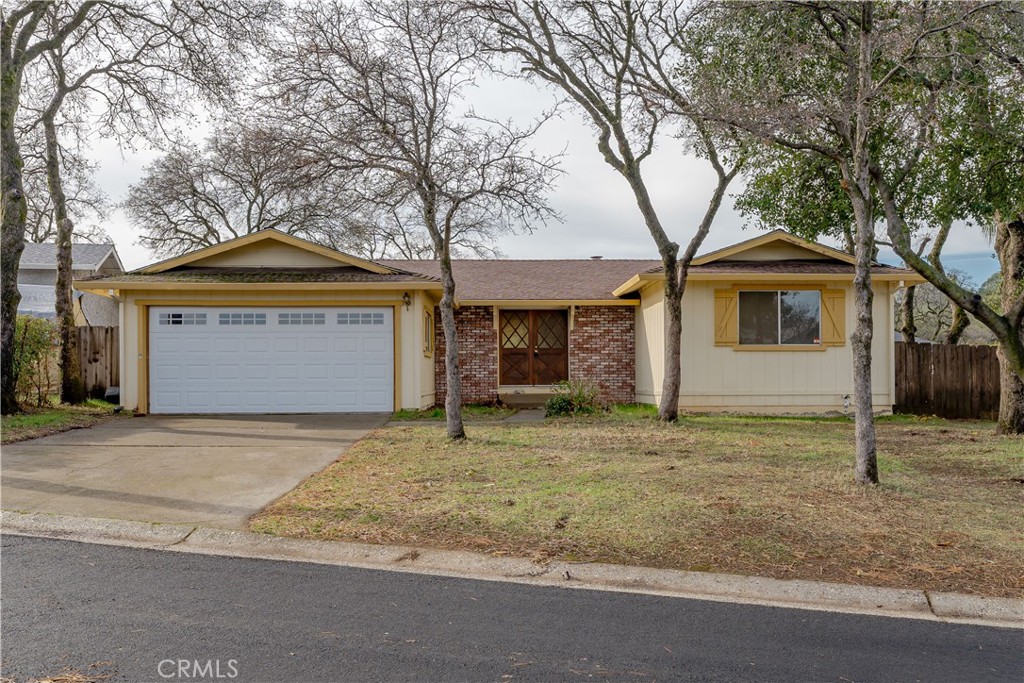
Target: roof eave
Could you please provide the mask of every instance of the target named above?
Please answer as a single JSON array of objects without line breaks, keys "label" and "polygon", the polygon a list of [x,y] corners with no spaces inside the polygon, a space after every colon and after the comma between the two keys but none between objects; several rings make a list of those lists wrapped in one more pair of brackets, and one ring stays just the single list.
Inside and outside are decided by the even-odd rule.
[{"label": "roof eave", "polygon": [[271,291],[278,290],[307,291],[320,289],[331,290],[415,290],[440,291],[442,287],[441,283],[425,281],[393,282],[185,282],[176,281],[145,282],[110,279],[96,280],[73,281],[73,288],[79,291],[94,293],[103,293],[113,289],[127,291],[198,290],[220,291],[241,290]]},{"label": "roof eave", "polygon": [[663,279],[660,273],[639,273],[634,275],[612,292],[613,296],[618,297],[622,297],[640,290],[647,284],[651,282]]}]

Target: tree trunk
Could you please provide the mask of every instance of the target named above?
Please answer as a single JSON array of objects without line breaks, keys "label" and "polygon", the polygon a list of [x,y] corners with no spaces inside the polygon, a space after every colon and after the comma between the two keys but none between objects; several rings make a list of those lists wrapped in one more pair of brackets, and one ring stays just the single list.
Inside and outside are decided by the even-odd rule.
[{"label": "tree trunk", "polygon": [[1000,365],[1000,404],[997,428],[997,433],[1009,435],[1024,435],[1024,378],[1024,336],[1020,336],[1017,344],[999,344],[998,356]]},{"label": "tree trunk", "polygon": [[879,483],[871,379],[873,323],[872,314],[873,292],[871,286],[871,266],[874,254],[874,222],[869,161],[870,101],[867,95],[872,89],[873,31],[873,6],[871,2],[861,4],[861,28],[859,42],[857,102],[856,107],[856,142],[854,152],[854,186],[849,189],[856,220],[855,243],[855,269],[854,282],[856,323],[851,339],[853,356],[856,451],[855,480],[863,484]]},{"label": "tree trunk", "polygon": [[60,401],[69,404],[81,404],[85,399],[85,391],[81,375],[77,343],[77,335],[74,315],[72,286],[72,246],[73,224],[67,213],[67,204],[60,174],[60,154],[55,125],[52,116],[45,116],[43,122],[46,145],[46,157],[47,179],[57,225],[57,275],[55,287],[55,304],[60,342],[59,364],[61,376]]},{"label": "tree trunk", "polygon": [[970,321],[965,311],[959,306],[952,304],[952,317],[950,329],[947,332],[944,343],[953,345],[958,344],[963,334],[969,325]]},{"label": "tree trunk", "polygon": [[1024,304],[1024,215],[1018,215],[1007,221],[997,216],[996,250],[998,254],[1003,278],[1001,289],[1002,309],[1011,322],[1011,334],[1000,340],[999,353],[1001,377],[1000,407],[997,431],[1002,434],[1024,435],[1024,326],[1021,309]]},{"label": "tree trunk", "polygon": [[904,343],[911,344],[916,344],[916,328],[914,310],[915,286],[908,286],[905,291],[903,300],[901,306],[901,319],[902,317],[901,332]]},{"label": "tree trunk", "polygon": [[664,304],[667,316],[665,323],[665,345],[664,374],[661,400],[658,412],[659,421],[674,422],[678,419],[679,397],[681,386],[681,346],[682,318],[681,299],[683,290],[680,284],[675,250],[665,250],[662,255],[665,280]]},{"label": "tree trunk", "polygon": [[459,355],[458,340],[454,309],[455,297],[455,283],[452,272],[450,253],[444,249],[440,260],[443,290],[440,306],[440,313],[445,342],[445,353],[446,391],[445,406],[448,438],[454,440],[464,440],[466,436],[461,412],[462,398],[461,375],[459,365]]},{"label": "tree trunk", "polygon": [[5,415],[17,412],[19,408],[16,393],[17,380],[14,361],[15,329],[18,306],[21,298],[18,291],[17,282],[20,260],[24,247],[27,207],[22,180],[23,163],[14,128],[15,115],[18,104],[18,80],[17,69],[5,51],[0,69],[0,183],[2,194],[0,206],[0,413]]},{"label": "tree trunk", "polygon": [[872,357],[873,321],[872,311],[873,297],[870,274],[873,234],[870,207],[864,202],[854,202],[861,205],[858,217],[858,222],[854,284],[856,325],[850,339],[853,356],[856,451],[855,479],[859,483],[874,484],[879,482],[877,462],[871,376]]}]

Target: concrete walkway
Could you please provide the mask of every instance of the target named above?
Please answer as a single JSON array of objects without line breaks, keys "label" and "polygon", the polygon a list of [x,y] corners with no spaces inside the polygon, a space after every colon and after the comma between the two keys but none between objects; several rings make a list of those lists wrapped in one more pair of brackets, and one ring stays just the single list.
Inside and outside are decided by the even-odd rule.
[{"label": "concrete walkway", "polygon": [[89,429],[76,430],[3,447],[0,475],[0,503],[4,509],[153,522],[189,524],[230,529],[244,529],[247,518],[341,456],[357,440],[386,421],[387,415],[289,415],[214,417],[154,416],[111,421]]}]

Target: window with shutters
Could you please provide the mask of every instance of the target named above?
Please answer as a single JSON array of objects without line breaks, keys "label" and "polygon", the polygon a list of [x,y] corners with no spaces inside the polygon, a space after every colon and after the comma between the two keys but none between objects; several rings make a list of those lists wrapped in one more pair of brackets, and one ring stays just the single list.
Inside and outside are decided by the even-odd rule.
[{"label": "window with shutters", "polygon": [[816,345],[821,343],[820,291],[794,291],[781,290],[777,291],[738,291],[739,345]]},{"label": "window with shutters", "polygon": [[423,352],[425,356],[429,357],[433,354],[434,346],[434,316],[432,310],[424,308],[423,313]]},{"label": "window with shutters", "polygon": [[715,290],[715,344],[745,350],[797,349],[811,347],[821,349],[827,346],[842,346],[845,342],[844,291],[812,287],[788,289],[766,286],[748,287],[735,286],[728,290]]}]

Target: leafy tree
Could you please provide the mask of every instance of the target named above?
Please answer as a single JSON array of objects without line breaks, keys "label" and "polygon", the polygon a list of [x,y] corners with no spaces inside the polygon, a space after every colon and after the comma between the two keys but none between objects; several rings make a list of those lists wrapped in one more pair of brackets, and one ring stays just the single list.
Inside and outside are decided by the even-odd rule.
[{"label": "leafy tree", "polygon": [[[856,290],[856,328],[851,338],[854,355],[857,422],[857,481],[877,482],[873,420],[870,415],[871,315],[870,267],[876,222],[883,219],[892,246],[906,263],[987,325],[1001,341],[1010,337],[1008,320],[999,323],[979,310],[972,297],[917,252],[910,241],[922,215],[951,219],[968,213],[963,196],[985,194],[965,191],[958,196],[943,190],[957,168],[970,175],[971,145],[956,149],[954,131],[972,130],[970,101],[994,102],[990,45],[1006,45],[1004,37],[969,41],[966,36],[989,35],[1003,6],[948,3],[905,3],[901,4],[823,2],[813,3],[709,5],[701,20],[707,27],[707,55],[698,105],[709,115],[778,148],[816,155],[837,168],[840,188],[848,197],[855,220]],[[979,148],[992,166],[1013,158],[1004,134],[998,144],[986,142]],[[1000,123],[996,128],[1008,133],[1011,128]]]}]

